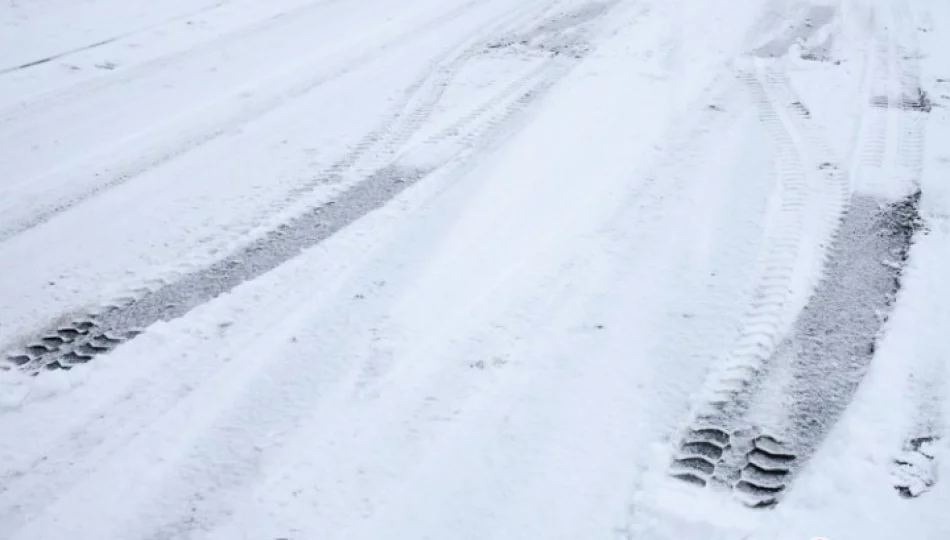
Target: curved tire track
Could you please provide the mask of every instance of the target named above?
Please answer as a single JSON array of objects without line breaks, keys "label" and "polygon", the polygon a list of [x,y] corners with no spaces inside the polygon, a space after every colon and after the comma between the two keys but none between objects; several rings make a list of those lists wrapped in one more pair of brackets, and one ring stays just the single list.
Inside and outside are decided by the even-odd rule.
[{"label": "curved tire track", "polygon": [[[347,155],[288,197],[287,205],[306,197],[308,191],[333,181],[345,187],[334,201],[313,207],[304,203],[291,219],[273,226],[231,254],[206,267],[188,271],[176,279],[136,291],[98,310],[67,317],[60,323],[42,331],[20,351],[11,355],[9,359],[21,369],[35,373],[45,369],[67,369],[108,351],[155,322],[174,319],[245,281],[263,274],[387,202],[410,185],[450,162],[470,156],[516,114],[541,97],[584,57],[551,54],[488,100],[439,133],[409,151],[392,157],[403,143],[423,124],[463,65],[487,46],[484,38],[432,66],[408,91],[392,116],[388,117]],[[573,17],[574,25],[563,25],[547,32],[551,35],[594,24],[610,9],[605,8]],[[519,10],[517,18],[505,20],[503,27],[522,23],[526,15]],[[549,5],[540,10],[528,10],[527,18],[539,16]],[[283,209],[271,207],[270,212],[275,213]],[[502,30],[496,25],[493,35]],[[65,332],[71,339],[62,339]]]},{"label": "curved tire track", "polygon": [[704,385],[704,393],[694,406],[677,448],[670,472],[673,476],[702,486],[713,484],[731,488],[744,503],[756,507],[773,505],[784,490],[796,456],[781,447],[781,443],[749,416],[764,382],[770,377],[778,350],[815,282],[821,274],[826,248],[833,237],[847,203],[849,181],[817,130],[809,125],[811,116],[807,108],[795,94],[783,73],[769,67],[763,62],[755,62],[758,68],[740,75],[774,144],[778,177],[779,203],[768,219],[767,237],[758,268],[752,297],[737,344],[719,363]]},{"label": "curved tire track", "polygon": [[[301,238],[307,244],[317,241],[383,203],[413,182],[422,178],[427,170],[405,158],[398,158],[367,178],[362,179],[334,203],[315,209],[269,234],[265,242],[256,243],[242,252],[159,290],[87,318],[77,318],[73,326],[81,324],[83,328],[62,327],[70,339],[68,347],[75,347],[81,341],[121,329],[127,331],[139,325],[136,318],[155,319],[155,310],[169,306],[168,300],[183,302],[158,317],[171,317],[209,299],[215,291],[236,285],[235,272],[265,272],[269,264],[278,264],[301,249]],[[166,408],[173,407],[181,399],[179,386],[189,379],[197,383],[209,368],[197,364],[178,368],[189,375],[176,381],[175,389],[153,388],[144,380],[140,388],[131,392],[128,399],[134,402],[116,415],[97,415],[71,432],[59,437],[33,459],[22,459],[16,468],[8,466],[8,473],[0,481],[0,508],[17,508],[24,516],[39,511],[116,451],[115,445],[131,440]],[[446,166],[462,165],[486,145],[497,144],[499,138],[526,109],[543,97],[570,69],[579,59],[550,58],[507,86],[443,133],[450,141],[433,137],[428,143],[447,146],[456,154],[448,158]],[[260,439],[249,436],[235,439],[231,432],[216,424],[196,448],[197,453],[220,444],[226,445],[233,462],[214,461],[189,487],[189,495],[202,488],[205,482],[214,482],[220,467],[229,467],[227,481],[237,484],[248,481],[253,471],[233,473],[234,462],[253,461],[257,451],[249,442]],[[37,372],[45,366],[66,368],[58,352],[30,360],[24,367]],[[255,266],[255,249],[271,251],[284,249],[277,258],[269,258]],[[19,516],[0,513],[0,525],[17,526]],[[97,435],[103,432],[121,433],[121,441],[101,441]],[[266,429],[268,424],[262,420],[247,429]],[[170,494],[174,504],[180,502],[178,492]],[[109,334],[121,339],[121,334]]]},{"label": "curved tire track", "polygon": [[[732,489],[737,498],[751,507],[768,507],[777,503],[800,467],[813,454],[850,403],[874,356],[877,340],[900,288],[902,271],[915,234],[923,226],[918,211],[923,132],[921,116],[929,111],[915,71],[914,53],[893,42],[896,24],[888,24],[888,37],[875,45],[867,115],[862,120],[862,144],[857,157],[856,191],[816,129],[810,125],[811,115],[780,70],[767,68],[759,72],[760,89],[746,76],[758,104],[773,104],[761,114],[779,148],[779,169],[794,187],[783,196],[783,208],[798,208],[803,204],[822,209],[811,223],[790,219],[785,222],[791,229],[812,230],[811,246],[795,233],[768,242],[787,256],[777,264],[767,265],[758,289],[776,293],[771,298],[757,292],[752,312],[770,315],[769,319],[752,318],[740,340],[741,344],[708,383],[709,396],[696,407],[671,473],[698,484],[718,483]],[[924,472],[933,466],[932,434],[914,434],[904,443],[905,453],[895,462],[905,484],[896,486],[905,495],[932,484]],[[802,272],[800,259],[818,261],[812,279],[797,279],[808,302],[799,307],[789,300],[791,275]],[[813,196],[805,198],[793,188],[802,189],[802,177],[781,162],[794,163],[795,154],[808,173]]]}]

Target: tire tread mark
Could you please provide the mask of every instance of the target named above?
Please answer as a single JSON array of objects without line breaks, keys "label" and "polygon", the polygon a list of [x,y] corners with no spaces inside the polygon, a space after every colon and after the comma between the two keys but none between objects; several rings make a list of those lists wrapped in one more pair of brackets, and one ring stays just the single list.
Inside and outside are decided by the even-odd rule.
[{"label": "tire tread mark", "polygon": [[[354,152],[330,167],[327,172],[310,181],[308,187],[327,182],[328,176],[344,172],[353,176],[341,197],[369,182],[383,182],[391,184],[385,189],[393,195],[447,162],[407,163],[404,155],[382,165],[376,155],[388,155],[424,122],[457,72],[478,47],[468,46],[457,56],[427,71],[439,73],[437,77],[425,76],[407,92],[406,103],[417,103],[412,107],[401,104],[395,107],[401,111],[383,121],[383,127],[367,136]],[[499,93],[448,128],[423,143],[423,150],[431,150],[432,145],[451,145],[452,159],[460,160],[470,155],[514,115],[542,96],[578,62],[579,58],[555,55],[507,86]],[[36,373],[41,368],[60,369],[90,360],[95,355],[110,351],[121,342],[134,337],[140,330],[126,328],[123,321],[138,318],[129,314],[129,310],[136,311],[137,304],[169,287],[174,287],[177,281],[154,280],[151,286],[137,289],[96,313],[87,315],[98,330],[67,349],[28,351],[36,354],[28,356],[17,352],[9,358],[23,369]],[[310,206],[305,200],[300,206],[300,211],[287,221],[286,213],[281,214],[282,223],[262,227],[265,232],[256,242],[266,240],[272,236],[293,237],[298,220],[313,220],[325,211],[333,213],[332,206]],[[171,311],[157,313],[158,320],[171,320],[191,309],[186,306],[173,306]],[[315,232],[317,242],[334,231],[324,229]],[[148,317],[140,326],[146,326],[155,321]],[[363,155],[372,151],[375,155],[363,161]],[[270,243],[286,243],[285,237]],[[186,270],[181,274],[186,278],[191,274]],[[358,166],[364,170],[349,172]],[[236,262],[248,258],[237,256]]]},{"label": "tire tread mark", "polygon": [[[740,75],[759,111],[759,116],[775,146],[780,199],[757,271],[753,294],[737,343],[719,363],[706,381],[703,394],[693,408],[679,447],[680,451],[694,443],[696,426],[719,431],[726,440],[727,455],[719,460],[716,470],[703,479],[730,487],[739,500],[752,507],[769,507],[777,503],[779,494],[783,491],[796,456],[770,451],[768,446],[773,439],[743,425],[753,398],[769,369],[769,362],[798,312],[798,302],[806,299],[796,298],[795,283],[803,277],[810,287],[798,294],[807,296],[822,274],[829,246],[847,208],[851,185],[833,152],[815,128],[809,110],[795,93],[785,74],[768,61],[754,61],[755,69],[743,71]],[[676,457],[673,464],[680,469],[684,464]]]}]

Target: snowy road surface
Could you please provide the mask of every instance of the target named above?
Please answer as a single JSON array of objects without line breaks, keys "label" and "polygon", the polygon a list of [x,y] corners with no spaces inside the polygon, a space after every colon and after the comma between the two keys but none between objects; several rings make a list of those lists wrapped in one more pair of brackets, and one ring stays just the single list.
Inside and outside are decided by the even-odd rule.
[{"label": "snowy road surface", "polygon": [[948,464],[950,398],[950,3],[927,0],[93,0],[15,0],[0,7],[0,540],[470,539],[847,540],[950,539]]}]

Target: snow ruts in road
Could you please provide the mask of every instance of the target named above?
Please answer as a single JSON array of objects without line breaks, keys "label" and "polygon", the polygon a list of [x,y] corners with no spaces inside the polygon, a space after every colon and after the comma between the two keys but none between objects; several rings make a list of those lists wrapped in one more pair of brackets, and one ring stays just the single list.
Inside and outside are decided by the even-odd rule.
[{"label": "snow ruts in road", "polygon": [[779,470],[765,466],[751,454],[741,472],[740,489],[748,492],[756,504],[775,502],[769,489],[777,493],[787,485],[794,470],[815,451],[851,401],[873,358],[879,333],[892,309],[911,242],[920,225],[918,206],[920,193],[916,193],[899,202],[886,204],[871,198],[856,196],[842,222],[823,280],[798,318],[793,331],[776,352],[776,358],[788,363],[778,367],[787,369],[786,410],[784,416],[772,425],[760,427],[778,442],[776,452],[795,457],[794,466]]},{"label": "snow ruts in road", "polygon": [[[702,486],[713,484],[734,491],[741,501],[756,508],[776,505],[799,468],[814,453],[853,398],[874,356],[876,344],[900,288],[902,273],[914,236],[923,227],[919,211],[923,119],[931,107],[915,71],[916,52],[888,40],[873,49],[878,73],[886,88],[879,90],[872,83],[860,162],[853,184],[840,170],[843,166],[810,126],[811,114],[806,104],[796,96],[784,73],[759,61],[762,89],[748,76],[749,86],[760,103],[772,103],[775,109],[762,114],[766,125],[782,123],[785,129],[771,130],[779,152],[779,170],[797,189],[821,190],[822,183],[802,182],[817,169],[834,188],[824,199],[789,190],[782,194],[783,208],[825,204],[825,231],[808,242],[799,231],[816,230],[805,221],[790,221],[789,237],[767,242],[786,256],[785,265],[767,264],[761,287],[772,295],[758,294],[753,301],[753,314],[738,347],[711,378],[707,388],[711,394],[700,401],[676,450],[671,475]],[[926,471],[932,469],[932,429],[922,428],[924,432],[908,437],[902,457],[897,458],[899,492],[909,496],[933,483]],[[809,249],[817,249],[817,281],[798,268]],[[894,194],[909,191],[910,195],[894,198]]]},{"label": "snow ruts in road", "polygon": [[[95,311],[65,316],[57,324],[42,331],[20,351],[10,355],[8,360],[25,370],[66,369],[109,351],[155,322],[171,320],[247,281],[267,272],[389,201],[396,195],[434,170],[467,159],[481,146],[496,138],[502,125],[542,96],[591,50],[590,35],[591,27],[618,2],[592,2],[572,11],[532,21],[525,31],[524,13],[491,29],[488,39],[483,38],[439,59],[410,87],[388,117],[346,155],[313,180],[296,189],[290,198],[306,198],[307,191],[326,184],[344,185],[342,193],[334,201],[307,209],[217,262],[153,289],[146,288]],[[522,75],[500,89],[486,101],[441,130],[401,152],[407,142],[419,131],[459,72],[469,62],[501,49],[522,57],[527,67]],[[527,12],[537,18],[539,13],[536,8]]]},{"label": "snow ruts in road", "polygon": [[[719,413],[698,417],[681,442],[672,474],[699,484],[714,482],[736,489],[743,501],[753,506],[775,505],[797,468],[814,452],[850,402],[874,354],[875,342],[891,308],[900,285],[900,274],[920,219],[917,208],[920,194],[916,193],[900,202],[889,204],[867,197],[854,197],[838,231],[823,278],[795,322],[792,332],[783,340],[758,371],[741,380],[733,381],[743,389],[730,401],[712,403]],[[785,413],[763,417],[753,408],[771,377],[783,378],[781,399]]]},{"label": "snow ruts in road", "polygon": [[741,471],[752,457],[762,471],[787,472],[793,457],[776,446],[776,441],[745,424],[766,375],[772,368],[773,358],[792,322],[807,288],[820,276],[820,265],[847,201],[848,180],[837,160],[810,124],[810,112],[795,94],[781,72],[770,70],[763,62],[751,60],[740,74],[777,152],[778,199],[768,217],[769,224],[750,304],[738,342],[710,376],[704,388],[706,393],[695,404],[674,458],[671,475],[704,486],[710,483],[737,489],[741,492],[775,492],[783,489],[763,474],[742,476]]}]

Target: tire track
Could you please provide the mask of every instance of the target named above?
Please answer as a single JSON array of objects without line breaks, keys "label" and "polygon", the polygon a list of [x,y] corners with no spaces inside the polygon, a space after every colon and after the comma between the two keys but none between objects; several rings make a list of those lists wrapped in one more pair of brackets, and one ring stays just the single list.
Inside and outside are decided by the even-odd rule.
[{"label": "tire track", "polygon": [[757,60],[754,68],[740,74],[759,112],[760,118],[776,149],[779,201],[771,215],[752,297],[737,344],[711,374],[680,438],[670,471],[672,476],[700,486],[716,485],[733,491],[738,499],[751,507],[773,506],[786,487],[800,455],[789,451],[770,428],[768,418],[759,418],[767,408],[762,399],[783,365],[783,346],[813,288],[818,284],[829,261],[828,247],[835,238],[848,207],[851,186],[848,175],[812,119],[810,110],[794,91],[783,69],[770,61]]},{"label": "tire track", "polygon": [[744,420],[769,367],[769,362],[794,316],[795,284],[806,270],[801,262],[807,239],[802,232],[809,229],[809,211],[814,199],[812,192],[819,184],[818,173],[836,175],[836,169],[827,166],[821,171],[811,169],[800,138],[793,132],[786,107],[798,110],[794,103],[780,104],[770,95],[769,86],[752,71],[742,71],[740,76],[775,147],[779,202],[768,218],[767,237],[759,264],[751,301],[736,346],[718,364],[705,383],[703,393],[691,412],[670,471],[673,476],[700,485],[714,484],[732,487],[740,480],[738,473],[744,455],[752,448],[754,435]]},{"label": "tire track", "polygon": [[[911,358],[906,384],[913,414],[909,430],[892,464],[893,485],[899,494],[906,498],[917,497],[932,488],[937,481],[937,460],[936,445],[944,436],[943,406],[946,399],[946,368],[939,358],[923,357]],[[902,185],[909,184],[919,190],[923,174],[925,126],[932,108],[928,94],[922,87],[920,72],[920,55],[915,23],[905,4],[899,3],[890,7],[897,10],[888,26],[901,32],[893,45],[893,62],[899,66],[897,83],[900,99],[896,112],[898,120],[898,137],[894,167],[898,176],[894,181]]]},{"label": "tire track", "polygon": [[[732,489],[723,479],[726,475],[723,460],[735,458],[733,448],[737,445],[751,445],[752,436],[738,427],[733,432],[732,425],[691,423],[709,412],[713,405],[705,400],[715,395],[711,384],[715,374],[724,374],[731,356],[727,354],[716,360],[713,371],[691,401],[688,416],[665,443],[670,445],[668,456],[656,455],[644,469],[648,472],[642,483],[636,487],[623,533],[623,538],[676,538],[687,532],[680,526],[695,519],[692,502],[697,495],[701,495],[701,504],[706,505],[705,495],[697,491]],[[750,100],[756,87],[762,88],[747,63],[732,61],[725,65],[720,77],[728,86],[728,104],[718,98],[690,115],[716,119],[716,123],[707,123],[700,129],[691,130],[691,134],[665,156],[670,165],[680,169],[683,160],[696,159],[697,149],[710,144],[709,138],[719,139],[730,129],[723,124],[728,113],[730,122],[755,122],[764,112],[761,106],[769,104]],[[693,532],[699,537],[709,534],[711,523],[696,521],[697,527]],[[755,271],[761,271],[767,243],[762,242]],[[744,322],[752,311],[751,305],[737,322]],[[691,164],[690,169],[703,170],[702,162]],[[734,475],[739,465],[735,463],[730,466]],[[778,212],[770,212],[765,217],[776,216]],[[778,191],[779,185],[768,190]],[[734,345],[729,353],[736,353]],[[724,414],[720,418],[733,419]]]},{"label": "tire track", "polygon": [[[472,49],[467,46],[458,56],[446,62],[446,57],[452,57],[451,49],[437,58],[406,91],[376,128],[364,136],[351,150],[321,173],[292,192],[281,202],[265,209],[261,215],[276,214],[291,201],[299,199],[318,186],[340,180],[340,175],[360,163],[368,153],[377,148],[380,155],[392,151],[390,147],[411,135],[426,119]],[[37,342],[28,345],[23,352],[10,358],[17,365],[42,364],[42,359],[52,356],[60,356],[59,361],[48,366],[67,367],[87,361],[96,355],[110,350],[117,344],[137,335],[138,328],[119,333],[102,329],[101,319],[109,313],[115,313],[168,286],[167,277],[145,288],[129,292],[105,306],[104,313],[90,312],[68,321],[49,332]],[[253,244],[258,252],[267,241],[266,236]],[[222,283],[219,293],[228,290],[236,284]],[[173,318],[179,315],[177,311],[166,311],[166,316]],[[223,277],[229,273],[224,267],[216,273]],[[181,269],[186,276],[189,269]],[[239,264],[233,261],[227,267]]]},{"label": "tire track", "polygon": [[[825,276],[797,321],[793,332],[782,345],[779,354],[789,359],[790,380],[783,390],[789,399],[783,416],[770,431],[779,449],[794,458],[794,468],[798,468],[819,446],[851,401],[874,356],[877,340],[891,310],[900,285],[901,273],[913,237],[920,225],[917,208],[919,192],[900,201],[884,205],[877,199],[856,194],[842,223]],[[791,477],[782,479],[786,485]]]},{"label": "tire track", "polygon": [[0,75],[22,70],[41,65],[73,54],[90,50],[112,43],[129,36],[134,35],[134,33],[129,33],[109,38],[49,56],[34,60],[11,67],[0,69]]},{"label": "tire track", "polygon": [[[156,389],[145,385],[130,394],[136,405],[127,407],[127,415],[98,415],[89,425],[85,425],[58,442],[63,451],[54,451],[23,465],[22,469],[14,470],[0,478],[0,501],[16,501],[21,510],[40,507],[56,494],[64,491],[87,470],[92,470],[91,460],[107,459],[114,448],[107,448],[104,454],[96,434],[106,432],[122,433],[125,442],[137,436],[135,432],[129,432],[129,426],[147,426],[151,423],[146,418],[159,418],[161,411],[173,406],[182,396],[167,394],[168,390]],[[484,121],[481,128],[487,135],[483,142],[493,141],[498,129],[505,125],[505,119],[523,110],[520,106],[530,101],[529,95],[538,84],[528,84],[504,103],[492,110],[490,118]],[[201,378],[210,374],[203,372],[201,366],[187,367],[188,388],[196,388]],[[41,486],[19,482],[27,469],[34,475],[57,480]],[[159,411],[148,408],[143,412],[141,403],[159,407]],[[0,524],[11,518],[0,513]],[[0,508],[13,508],[12,504],[0,504]],[[97,328],[102,324],[97,321]],[[235,447],[232,439],[230,445]]]},{"label": "tire track", "polygon": [[812,207],[819,210],[815,219],[811,242],[812,263],[807,275],[811,278],[805,285],[805,294],[816,286],[823,275],[823,269],[830,257],[828,247],[834,240],[850,204],[853,188],[853,179],[846,166],[829,144],[819,125],[813,123],[811,114],[804,100],[795,90],[786,70],[768,64],[759,66],[759,76],[765,80],[773,100],[785,107],[792,126],[792,131],[798,134],[809,161],[808,166],[818,172],[813,177],[817,182],[811,188]]},{"label": "tire track", "polygon": [[[809,207],[817,211],[806,227],[810,234],[802,244],[799,253],[799,262],[804,265],[796,296],[800,299],[789,313],[796,318],[790,329],[793,335],[819,297],[835,264],[836,248],[847,233],[846,223],[851,211],[851,180],[820,130],[819,126],[814,124],[808,107],[794,90],[785,70],[775,65],[760,64],[759,76],[768,89],[772,101],[784,109],[792,133],[798,138],[809,168],[817,172],[811,185]],[[787,346],[790,338],[785,336],[770,360],[773,372],[765,374],[753,410],[745,419],[745,428],[750,439],[738,453],[739,471],[734,477],[733,487],[739,500],[751,507],[769,507],[777,503],[803,461],[814,452],[814,448],[790,448],[785,442],[780,418],[787,413],[786,400],[781,395],[796,394],[788,385],[794,377]],[[779,381],[777,395],[770,395]]]},{"label": "tire track", "polygon": [[[810,243],[779,240],[791,260],[816,260],[815,278],[800,285],[808,301],[802,307],[788,306],[787,313],[794,317],[791,327],[783,329],[775,316],[763,324],[749,323],[741,339],[760,355],[742,356],[734,353],[710,381],[708,398],[696,408],[671,469],[672,475],[702,486],[712,483],[731,489],[739,500],[752,507],[770,507],[778,502],[799,469],[816,450],[852,400],[874,356],[877,342],[901,286],[901,277],[914,236],[921,229],[919,180],[922,169],[923,117],[929,110],[914,60],[916,53],[895,42],[896,24],[886,24],[889,32],[875,44],[867,117],[862,120],[862,144],[855,161],[859,175],[852,195],[850,181],[817,130],[811,125],[809,108],[796,96],[783,71],[767,67],[759,73],[764,91],[751,86],[758,103],[774,103],[775,115],[767,110],[762,119],[767,125],[780,117],[787,131],[770,130],[780,149],[780,172],[790,171],[781,161],[794,147],[806,168],[820,171],[819,181],[811,183],[814,194],[810,206],[822,205],[821,218]],[[929,426],[907,437],[903,454],[895,462],[902,483],[895,487],[907,497],[932,484],[933,444],[938,437]],[[790,283],[787,273],[766,282]],[[790,222],[810,229],[805,222]]]},{"label": "tire track", "polygon": [[861,183],[857,187],[868,184],[869,180],[879,181],[877,174],[868,174],[865,168],[880,169],[884,166],[884,158],[888,146],[887,137],[889,130],[890,89],[889,85],[894,68],[891,64],[891,51],[890,28],[880,28],[873,45],[873,56],[870,60],[870,69],[868,87],[868,103],[872,108],[866,109],[861,118],[863,132],[859,154],[860,158],[855,169]]},{"label": "tire track", "polygon": [[[43,331],[21,351],[9,359],[23,370],[36,373],[44,369],[68,369],[109,351],[155,322],[180,317],[198,305],[270,270],[387,202],[410,185],[453,160],[470,156],[515,114],[540,98],[584,57],[551,53],[525,74],[456,122],[410,151],[387,159],[426,119],[461,68],[486,42],[467,47],[411,87],[405,100],[413,106],[384,121],[380,129],[371,133],[349,154],[295,193],[291,199],[305,197],[308,189],[333,181],[347,186],[333,202],[311,207],[305,204],[292,219],[268,229],[243,247],[209,266],[188,272],[177,279],[154,288],[137,291],[102,309],[69,317]],[[557,29],[554,33],[573,32],[595,23],[610,10],[604,9],[573,12],[575,25]],[[537,17],[544,9],[528,13]]]},{"label": "tire track", "polygon": [[[0,508],[17,508],[21,515],[30,515],[41,509],[116,451],[150,424],[141,418],[156,418],[162,413],[149,405],[170,409],[180,398],[178,385],[185,384],[189,390],[197,385],[207,368],[197,365],[180,368],[189,374],[185,379],[177,378],[175,390],[153,388],[143,381],[141,392],[133,391],[128,395],[131,402],[117,415],[99,415],[61,438],[47,450],[16,468],[10,467],[0,480]],[[511,84],[441,133],[454,139],[448,143],[434,135],[426,143],[448,146],[460,155],[446,157],[445,167],[462,167],[484,147],[496,144],[517,118],[541,99],[580,59],[552,56]],[[172,508],[186,508],[179,515],[191,515],[187,509],[198,503],[192,497],[207,485],[213,486],[207,492],[217,492],[219,487],[232,488],[250,480],[254,468],[245,470],[234,464],[253,461],[256,455],[254,430],[265,430],[275,422],[288,422],[293,413],[277,413],[281,408],[271,408],[272,413],[287,415],[276,419],[254,407],[256,422],[236,439],[226,424],[215,424],[195,445],[195,459],[221,455],[214,450],[223,444],[232,458],[227,464],[212,459],[194,481],[188,483],[187,493],[174,490],[167,494]],[[316,218],[305,216],[279,230],[288,238],[301,238],[310,234],[329,235],[335,219],[353,221],[353,215],[345,207],[369,211],[373,205],[380,205],[425,174],[419,165],[404,165],[398,158],[394,163],[359,183],[333,204],[311,211],[323,220],[323,225],[308,229]],[[130,326],[138,316],[153,318],[148,306],[164,306],[158,299],[168,300],[173,291],[185,293],[209,275],[206,270],[184,278],[185,285],[173,284],[128,305],[87,320],[82,336],[109,331],[110,325]],[[261,249],[274,250],[274,244],[289,245],[294,242],[271,236],[268,241],[260,244]],[[104,432],[121,433],[121,440],[103,442],[97,435]],[[182,530],[191,524],[175,522],[163,525],[162,530]],[[0,522],[16,526],[18,516],[0,513]],[[294,400],[315,398],[309,390],[304,396],[289,397],[281,394],[280,399]],[[217,271],[226,271],[233,257],[214,266]],[[26,480],[25,471],[30,471],[31,482]],[[44,478],[44,482],[36,483],[34,478]],[[252,259],[239,264],[255,264]],[[41,369],[35,363],[31,369]]]},{"label": "tire track", "polygon": [[[620,1],[615,0],[610,2],[591,2],[574,11],[554,18],[534,28],[484,45],[481,51],[502,49],[517,43],[535,51],[539,51],[545,56],[524,75],[508,84],[503,90],[441,130],[425,139],[415,148],[409,149],[400,159],[413,162],[435,162],[439,166],[447,161],[449,156],[460,156],[479,147],[479,141],[486,139],[487,133],[495,129],[517,111],[547,92],[590,52],[590,44],[580,35],[573,32],[599,20]],[[564,40],[554,39],[569,33]]]}]

